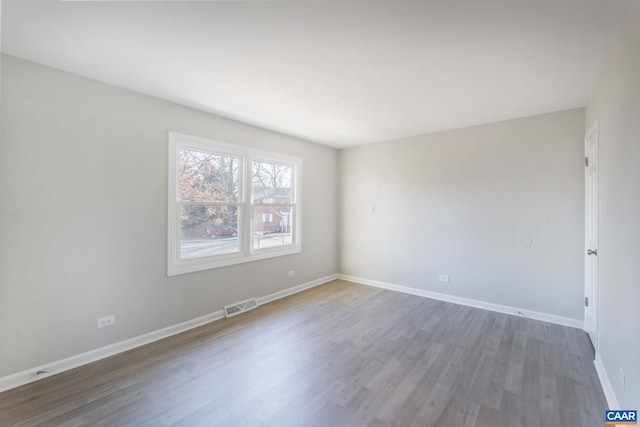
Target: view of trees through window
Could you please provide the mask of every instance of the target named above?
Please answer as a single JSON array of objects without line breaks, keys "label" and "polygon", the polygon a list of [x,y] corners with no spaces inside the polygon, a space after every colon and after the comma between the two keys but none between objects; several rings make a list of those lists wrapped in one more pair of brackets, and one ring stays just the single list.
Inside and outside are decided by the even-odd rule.
[{"label": "view of trees through window", "polygon": [[[242,157],[218,153],[213,153],[181,148],[179,152],[178,170],[180,215],[180,259],[190,259],[232,253],[241,251],[243,205],[245,196],[241,194],[243,187]],[[252,161],[252,178],[250,191],[251,205],[251,232],[253,249],[292,245],[293,213],[293,179],[294,167],[269,161]]]},{"label": "view of trees through window", "polygon": [[292,244],[293,211],[292,206],[293,199],[292,192],[292,176],[293,170],[292,166],[265,161],[253,161],[252,188],[253,234],[253,247],[257,249],[262,248],[281,246]]},{"label": "view of trees through window", "polygon": [[[238,227],[240,215],[240,181],[242,158],[232,156],[182,149],[179,153],[179,194],[182,210],[180,215],[181,227],[180,257],[184,259],[236,252],[240,250],[238,242]],[[208,240],[212,241],[204,244]]]}]

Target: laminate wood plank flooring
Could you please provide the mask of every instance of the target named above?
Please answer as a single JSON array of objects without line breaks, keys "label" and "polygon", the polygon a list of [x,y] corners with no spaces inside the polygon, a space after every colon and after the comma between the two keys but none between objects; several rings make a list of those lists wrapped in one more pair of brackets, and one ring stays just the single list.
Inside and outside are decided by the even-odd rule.
[{"label": "laminate wood plank flooring", "polygon": [[606,401],[593,365],[593,353],[585,333],[581,330],[336,280],[229,319],[224,319],[160,341],[8,391],[0,394],[0,426],[204,426],[211,427],[234,426],[322,426],[403,427],[418,426],[491,427],[602,426]]}]

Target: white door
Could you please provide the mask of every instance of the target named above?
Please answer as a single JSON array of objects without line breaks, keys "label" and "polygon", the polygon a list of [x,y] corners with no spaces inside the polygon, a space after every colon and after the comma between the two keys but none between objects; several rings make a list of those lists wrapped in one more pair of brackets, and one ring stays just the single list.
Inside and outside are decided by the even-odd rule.
[{"label": "white door", "polygon": [[596,351],[598,351],[598,294],[599,284],[598,261],[598,231],[599,181],[598,140],[599,134],[597,121],[585,135],[585,264],[585,329],[589,336]]}]

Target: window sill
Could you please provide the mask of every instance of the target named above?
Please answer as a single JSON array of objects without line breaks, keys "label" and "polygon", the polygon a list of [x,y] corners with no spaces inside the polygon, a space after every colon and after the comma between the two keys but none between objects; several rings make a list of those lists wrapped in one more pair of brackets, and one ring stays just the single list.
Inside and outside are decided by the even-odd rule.
[{"label": "window sill", "polygon": [[235,265],[255,261],[301,253],[302,251],[300,245],[296,245],[286,249],[279,249],[274,250],[273,248],[259,250],[248,256],[241,254],[235,254],[225,259],[221,259],[206,261],[206,258],[197,259],[177,262],[173,265],[168,265],[167,274],[168,277],[212,269]]}]

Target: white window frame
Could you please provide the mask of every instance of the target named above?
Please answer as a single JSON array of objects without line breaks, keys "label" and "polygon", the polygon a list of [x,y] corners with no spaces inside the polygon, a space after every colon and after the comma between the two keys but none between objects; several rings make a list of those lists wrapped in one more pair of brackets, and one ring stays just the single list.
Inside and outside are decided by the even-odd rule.
[{"label": "white window frame", "polygon": [[[168,215],[167,238],[167,275],[171,276],[221,267],[298,253],[302,252],[301,239],[301,186],[302,162],[300,158],[217,141],[210,139],[169,131],[168,178]],[[181,233],[180,212],[181,206],[178,177],[179,149],[201,150],[236,156],[241,158],[239,191],[238,238],[239,248],[238,252],[191,259],[180,259],[180,237]],[[291,205],[294,218],[292,233],[292,244],[281,246],[257,249],[253,249],[252,187],[253,159],[263,161],[271,161],[293,167]]]}]

